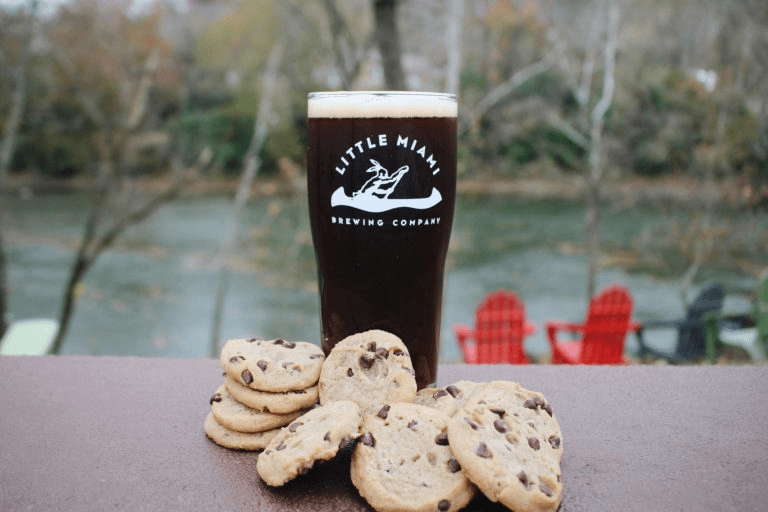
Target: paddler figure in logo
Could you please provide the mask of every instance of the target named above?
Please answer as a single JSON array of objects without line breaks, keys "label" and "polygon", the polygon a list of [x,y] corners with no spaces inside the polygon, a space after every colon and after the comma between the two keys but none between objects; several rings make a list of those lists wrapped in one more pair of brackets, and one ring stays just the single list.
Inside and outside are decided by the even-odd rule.
[{"label": "paddler figure in logo", "polygon": [[402,177],[409,170],[409,166],[404,166],[398,169],[394,174],[390,175],[387,169],[374,159],[369,160],[374,165],[366,170],[367,173],[375,173],[375,176],[371,177],[360,189],[352,194],[353,199],[359,196],[370,196],[385,199],[392,193]]}]

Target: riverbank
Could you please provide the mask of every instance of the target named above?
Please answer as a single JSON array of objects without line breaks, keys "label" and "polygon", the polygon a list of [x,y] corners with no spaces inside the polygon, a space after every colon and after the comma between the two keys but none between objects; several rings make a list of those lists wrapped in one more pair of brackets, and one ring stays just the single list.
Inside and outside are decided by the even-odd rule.
[{"label": "riverbank", "polygon": [[[679,204],[688,205],[701,204],[726,205],[733,208],[748,208],[755,200],[755,192],[741,180],[730,178],[720,179],[713,183],[707,183],[695,177],[672,175],[655,178],[631,176],[620,179],[605,180],[601,185],[601,194],[604,199],[625,207],[646,203]],[[586,185],[584,177],[576,174],[563,174],[557,178],[537,178],[533,177],[476,179],[472,178],[459,178],[456,191],[460,194],[497,196],[504,195],[540,200],[545,199],[579,200],[584,197]],[[81,177],[60,180],[43,178],[33,173],[13,175],[8,183],[8,190],[22,197],[42,193],[82,191],[92,190],[95,186],[94,180]],[[260,177],[255,180],[251,191],[252,197],[263,197],[304,193],[306,186],[303,175],[292,172],[275,177]],[[182,194],[193,196],[213,196],[234,194],[239,186],[238,178],[199,176],[191,178]],[[170,177],[139,177],[132,183],[137,189],[148,193],[162,191],[171,185]]]}]

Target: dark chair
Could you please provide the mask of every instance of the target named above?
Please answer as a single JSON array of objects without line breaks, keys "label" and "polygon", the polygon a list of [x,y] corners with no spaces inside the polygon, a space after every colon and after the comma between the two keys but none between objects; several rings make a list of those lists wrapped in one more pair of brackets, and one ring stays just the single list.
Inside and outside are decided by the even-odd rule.
[{"label": "dark chair", "polygon": [[[627,331],[637,330],[640,324],[631,320],[633,301],[627,289],[620,285],[612,285],[595,295],[590,302],[584,323],[553,321],[546,322],[547,335],[552,351],[552,364],[623,364],[627,362],[623,355]],[[558,330],[580,333],[582,338],[577,341],[561,341],[557,339]]]},{"label": "dark chair", "polygon": [[535,326],[525,321],[525,310],[523,302],[512,292],[503,290],[490,293],[477,307],[474,331],[465,325],[454,325],[454,331],[465,362],[471,364],[503,363],[510,364],[525,364],[529,362],[524,352],[523,345],[525,337],[535,332]]},{"label": "dark chair", "polygon": [[[644,358],[650,355],[657,358],[664,359],[672,363],[679,363],[691,360],[706,358],[707,354],[704,320],[705,314],[711,312],[719,313],[723,307],[724,295],[724,288],[719,284],[715,283],[707,286],[702,290],[689,307],[686,316],[680,319],[667,321],[654,321],[644,322],[638,333],[639,353],[640,358]],[[644,331],[657,328],[675,328],[677,332],[677,344],[673,352],[668,353],[653,349],[645,344]]]}]

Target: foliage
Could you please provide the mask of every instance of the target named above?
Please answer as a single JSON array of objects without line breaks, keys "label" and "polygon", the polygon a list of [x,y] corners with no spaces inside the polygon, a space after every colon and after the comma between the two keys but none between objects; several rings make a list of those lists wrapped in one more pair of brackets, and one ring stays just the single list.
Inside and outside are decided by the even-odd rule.
[{"label": "foliage", "polygon": [[[126,14],[125,4],[88,0],[74,0],[39,22],[40,34],[30,68],[28,101],[14,160],[15,170],[36,169],[45,176],[62,177],[91,172],[100,156],[100,146],[111,129],[120,124],[132,91],[128,89],[153,51],[160,52],[161,62],[152,87],[147,115],[138,132],[163,132],[175,141],[163,151],[149,152],[158,159],[135,168],[137,173],[165,168],[170,149],[182,150],[185,163],[197,162],[203,150],[211,150],[211,168],[237,173],[251,137],[259,100],[259,82],[270,49],[279,39],[289,41],[279,83],[284,93],[276,99],[270,134],[261,156],[267,170],[281,157],[304,161],[306,91],[369,83],[377,75],[371,3],[365,0],[194,2],[184,17],[159,1],[156,8],[139,16]],[[768,76],[764,64],[768,49],[765,13],[759,15],[759,1],[730,11],[709,0],[699,6],[677,1],[662,9],[654,0],[631,0],[627,5],[617,70],[617,94],[604,122],[608,166],[620,172],[653,177],[678,172],[699,175],[712,164],[720,175],[739,175],[754,189],[768,186],[768,116],[758,105]],[[589,144],[586,117],[601,89],[595,25],[598,3],[587,1],[561,3],[542,0],[495,0],[465,8],[460,85],[461,113],[467,113],[517,72],[544,61],[549,67],[523,81],[470,124],[460,139],[460,167],[468,175],[493,173],[508,176],[545,169],[553,173],[583,171]],[[413,30],[414,23],[430,20],[438,32],[448,13],[447,2],[407,0],[400,6],[406,11],[404,45],[410,57],[423,57],[427,69],[410,70],[420,76],[438,76],[444,61],[432,30]],[[14,88],[11,73],[22,34],[19,13],[0,10],[0,128]],[[715,70],[719,80],[714,93],[692,75],[692,63]],[[727,114],[721,154],[715,154],[716,119],[722,107]],[[591,57],[595,67],[594,80],[584,82],[582,74]],[[439,89],[441,83],[425,83],[424,88]]]}]

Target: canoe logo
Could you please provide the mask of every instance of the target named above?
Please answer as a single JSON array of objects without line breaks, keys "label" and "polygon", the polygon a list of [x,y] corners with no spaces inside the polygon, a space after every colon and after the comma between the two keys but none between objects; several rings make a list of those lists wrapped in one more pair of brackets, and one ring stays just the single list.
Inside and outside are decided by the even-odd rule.
[{"label": "canoe logo", "polygon": [[371,175],[363,185],[349,196],[341,186],[331,195],[331,206],[347,206],[371,213],[383,212],[397,208],[410,208],[420,210],[428,209],[439,203],[443,199],[440,193],[434,186],[429,197],[415,198],[390,198],[405,174],[409,172],[409,166],[405,164],[392,173],[377,161],[373,159],[369,159],[371,165],[365,172]]}]

